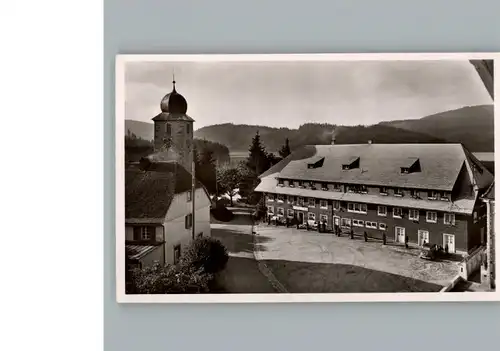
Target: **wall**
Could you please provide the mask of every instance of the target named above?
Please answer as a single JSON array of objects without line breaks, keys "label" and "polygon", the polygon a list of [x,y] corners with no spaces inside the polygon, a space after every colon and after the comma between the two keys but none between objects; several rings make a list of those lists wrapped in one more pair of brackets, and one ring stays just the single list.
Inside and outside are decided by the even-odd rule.
[{"label": "wall", "polygon": [[164,251],[165,249],[163,245],[160,245],[154,250],[142,258],[140,259],[142,266],[142,267],[146,267],[151,266],[157,261],[160,263],[164,263],[165,255],[164,256]]},{"label": "wall", "polygon": [[[486,205],[480,201],[478,201],[475,206],[473,211],[477,213],[477,220],[478,221],[474,222],[474,217],[472,216],[468,218],[468,223],[469,228],[468,235],[468,246],[469,250],[473,249],[480,245],[486,245],[487,229],[487,209]],[[481,228],[484,228],[484,239],[481,234]]]},{"label": "wall", "polygon": [[479,247],[473,251],[462,261],[460,265],[461,267],[460,274],[463,279],[466,280],[474,273],[480,269],[484,258],[484,254],[485,250],[484,247]]},{"label": "wall", "polygon": [[[169,124],[171,129],[170,139],[174,148],[175,152],[179,154],[180,162],[187,170],[191,170],[192,158],[193,135],[192,134],[192,122],[180,121],[160,121],[155,123],[155,149],[158,149],[162,147],[164,143],[164,139],[169,137],[167,133],[167,124]],[[190,134],[187,133],[187,125],[190,125]]]},{"label": "wall", "polygon": [[[451,234],[455,234],[455,245],[456,251],[468,251],[467,242],[467,227],[469,216],[455,214],[455,225],[444,225],[444,213],[437,212],[437,223],[426,223],[426,211],[421,210],[418,222],[408,219],[409,209],[403,209],[403,219],[392,218],[392,207],[387,206],[387,217],[378,216],[378,205],[367,205],[367,214],[347,212],[347,202],[340,201],[340,210],[332,210],[333,203],[329,201],[328,210],[320,210],[318,200],[315,208],[308,208],[308,211],[315,212],[318,219],[321,213],[329,214],[328,223],[331,228],[332,221],[331,215],[343,218],[357,219],[366,221],[381,222],[387,224],[386,235],[388,241],[394,240],[395,236],[395,226],[404,227],[410,243],[418,243],[418,229],[429,231],[429,238],[430,244],[436,244],[443,245],[443,233]],[[383,235],[383,230],[362,227],[353,227],[354,233],[362,233],[366,231],[369,237],[381,239]],[[275,212],[277,207],[283,207],[286,215],[287,209],[294,207],[288,204],[286,200],[282,203],[277,201],[269,201],[266,197],[266,205],[275,207]],[[306,198],[304,207],[308,207]]]},{"label": "wall", "polygon": [[[187,202],[187,195],[185,192],[180,194],[176,194],[171,205],[166,217],[165,228],[165,251],[166,263],[174,263],[174,246],[181,244],[181,254],[185,247],[189,245],[192,240],[192,229],[185,229],[185,216],[192,212],[192,202]],[[195,217],[195,221],[199,223],[200,230],[196,227],[196,234],[203,230],[205,236],[209,236],[210,228],[210,216],[209,212],[210,208],[210,201],[203,189],[196,189],[195,196],[195,204],[196,208]]]}]

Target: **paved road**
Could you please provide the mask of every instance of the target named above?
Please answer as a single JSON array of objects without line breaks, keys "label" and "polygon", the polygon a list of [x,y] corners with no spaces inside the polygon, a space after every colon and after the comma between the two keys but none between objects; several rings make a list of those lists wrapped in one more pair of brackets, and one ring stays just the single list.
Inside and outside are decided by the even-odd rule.
[{"label": "paved road", "polygon": [[266,277],[260,271],[254,257],[253,251],[254,247],[252,235],[252,223],[249,209],[232,209],[235,216],[231,222],[223,223],[211,223],[211,236],[219,239],[227,247],[230,257],[226,269],[221,273],[219,282],[225,289],[228,293],[274,293],[276,292]]}]

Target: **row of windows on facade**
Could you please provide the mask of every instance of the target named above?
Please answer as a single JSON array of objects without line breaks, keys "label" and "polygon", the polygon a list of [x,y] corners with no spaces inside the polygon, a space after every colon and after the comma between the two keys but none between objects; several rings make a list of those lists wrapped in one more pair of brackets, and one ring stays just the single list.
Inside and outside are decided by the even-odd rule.
[{"label": "row of windows on facade", "polygon": [[[413,198],[421,198],[421,191],[426,195],[427,199],[436,200],[449,201],[450,199],[449,193],[444,191],[437,191],[431,190],[427,191],[423,191],[415,189],[409,189],[409,195]],[[294,188],[295,184],[300,188],[304,188],[308,187],[313,190],[320,189],[327,192],[329,189],[328,183],[318,183],[311,181],[300,181],[288,181],[288,186]],[[344,185],[345,191],[349,193],[359,193],[364,194],[368,193],[368,187],[365,185]],[[405,191],[401,188],[391,188],[394,196],[401,197],[405,195]],[[389,196],[389,187],[378,187],[380,195]],[[343,191],[340,183],[332,183],[334,191]],[[278,186],[285,186],[284,179],[278,179]]]},{"label": "row of windows on facade", "polygon": [[[367,204],[359,203],[348,203],[347,211],[354,213],[367,214]],[[451,213],[444,213],[443,223],[449,225],[455,225],[455,214]],[[416,209],[408,209],[408,218],[417,222],[420,218],[420,210]],[[426,211],[426,221],[429,223],[437,223],[437,212],[433,211]],[[392,207],[392,217],[399,219],[403,218],[403,209],[398,207]],[[376,215],[386,217],[388,213],[387,206],[379,205],[378,206]],[[280,216],[284,216],[284,207],[277,207],[276,215]],[[320,208],[326,209],[328,208],[326,200],[320,200]],[[288,209],[287,217],[294,217],[294,209]],[[340,209],[340,201],[334,201],[334,209]],[[268,206],[268,214],[275,214],[273,206]],[[308,207],[315,207],[315,205],[311,205],[311,201]]]},{"label": "row of windows on facade", "polygon": [[[386,230],[387,226],[384,222],[366,221],[357,219],[345,218],[341,218],[340,225],[350,227],[352,222],[352,226],[360,227],[364,227],[373,229]],[[319,221],[322,223],[328,223],[328,216],[324,214],[319,214]],[[316,214],[313,212],[308,212],[307,219],[312,221],[316,221]],[[288,208],[287,213],[288,218],[294,218],[294,210]],[[284,208],[277,208],[277,216],[284,216]],[[274,214],[274,210],[272,206],[268,207],[269,214]]]},{"label": "row of windows on facade", "polygon": [[[154,239],[155,239],[155,227],[153,226],[137,226],[133,228],[134,232],[134,240],[141,241],[150,241]],[[193,219],[192,214],[189,214],[185,216],[185,229],[191,229],[193,224]]]}]

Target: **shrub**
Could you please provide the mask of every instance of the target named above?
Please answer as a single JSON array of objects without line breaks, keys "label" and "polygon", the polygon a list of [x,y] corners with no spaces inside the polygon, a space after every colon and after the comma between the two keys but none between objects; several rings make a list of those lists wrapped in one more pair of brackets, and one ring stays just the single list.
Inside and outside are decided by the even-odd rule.
[{"label": "shrub", "polygon": [[228,255],[227,250],[223,244],[219,240],[212,238],[199,238],[192,242],[190,246],[184,251],[181,260],[180,265],[185,269],[197,271],[201,270],[208,274],[214,274],[224,269],[228,260]]},{"label": "shrub", "polygon": [[222,205],[218,203],[216,207],[217,208],[211,209],[211,213],[216,220],[223,222],[228,222],[232,220],[234,216],[232,212]]},{"label": "shrub", "polygon": [[142,269],[135,269],[132,273],[132,285],[133,293],[138,294],[167,294],[206,293],[210,292],[210,286],[214,276],[200,270],[196,270],[189,267],[185,267],[170,265],[163,265],[156,263],[151,267],[146,267]]}]

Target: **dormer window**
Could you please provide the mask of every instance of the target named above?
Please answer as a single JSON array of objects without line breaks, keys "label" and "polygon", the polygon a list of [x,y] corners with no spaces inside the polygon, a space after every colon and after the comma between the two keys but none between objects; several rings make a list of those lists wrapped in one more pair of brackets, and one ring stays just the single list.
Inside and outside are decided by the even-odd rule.
[{"label": "dormer window", "polygon": [[416,172],[420,172],[420,163],[418,158],[411,157],[404,161],[400,168],[401,170],[401,174],[408,174]]},{"label": "dormer window", "polygon": [[356,156],[352,157],[351,157],[344,162],[342,164],[342,170],[349,170],[357,168],[359,168],[360,160],[360,158]]},{"label": "dormer window", "polygon": [[314,182],[310,181],[312,182],[309,182],[310,187],[312,190],[316,190],[316,186]]},{"label": "dormer window", "polygon": [[386,187],[380,187],[380,194],[383,195],[388,195],[388,191]]},{"label": "dormer window", "polygon": [[329,190],[328,189],[328,184],[326,183],[322,183],[321,185],[321,189],[325,191]]},{"label": "dormer window", "polygon": [[413,198],[419,198],[419,194],[418,190],[413,189],[411,190],[410,191],[410,196]]},{"label": "dormer window", "polygon": [[278,179],[278,186],[284,187],[282,186],[284,186],[284,180],[282,179]]},{"label": "dormer window", "polygon": [[314,157],[309,160],[307,165],[308,169],[313,169],[323,167],[324,157],[316,156],[318,157]]},{"label": "dormer window", "polygon": [[298,186],[301,187],[303,187],[303,182],[299,180],[298,182]]},{"label": "dormer window", "polygon": [[400,188],[395,188],[394,191],[394,196],[399,196],[399,197],[403,196],[403,190]]},{"label": "dormer window", "polygon": [[336,183],[333,184],[333,189],[336,191],[341,191],[341,187],[340,184]]}]

